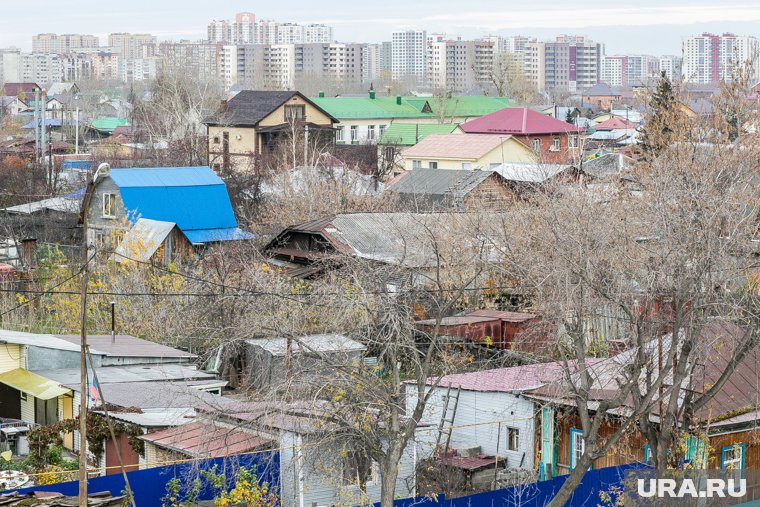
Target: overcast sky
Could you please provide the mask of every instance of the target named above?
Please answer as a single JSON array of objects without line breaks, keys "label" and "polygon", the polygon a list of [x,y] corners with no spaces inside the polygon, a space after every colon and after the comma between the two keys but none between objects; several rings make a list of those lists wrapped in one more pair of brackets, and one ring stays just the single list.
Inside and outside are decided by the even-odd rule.
[{"label": "overcast sky", "polygon": [[149,32],[163,39],[200,39],[204,37],[208,21],[212,19],[231,19],[239,11],[255,12],[258,19],[273,19],[281,22],[324,23],[334,26],[336,40],[347,42],[375,42],[389,39],[393,29],[413,28],[469,38],[487,34],[515,35],[519,33],[548,39],[559,33],[583,34],[607,45],[607,54],[623,53],[680,54],[682,37],[706,31],[760,36],[760,0],[636,0],[605,2],[590,0],[453,0],[420,1],[398,0],[365,1],[293,0],[278,2],[259,2],[224,0],[133,0],[114,2],[99,0],[36,0],[33,4],[12,0],[2,0],[0,27],[0,47],[15,46],[30,50],[32,35],[40,32],[93,34],[100,36],[104,45],[109,32]]}]

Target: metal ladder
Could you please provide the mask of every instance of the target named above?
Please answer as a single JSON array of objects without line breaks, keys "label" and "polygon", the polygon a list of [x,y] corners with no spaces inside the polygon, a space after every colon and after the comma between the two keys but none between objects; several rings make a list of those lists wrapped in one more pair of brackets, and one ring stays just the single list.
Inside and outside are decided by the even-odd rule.
[{"label": "metal ladder", "polygon": [[[453,427],[461,391],[461,386],[456,388],[452,397],[452,385],[449,383],[445,397],[445,401],[441,417],[438,428],[438,432],[435,449],[438,450],[444,433],[446,434],[445,447],[443,451],[443,456],[444,458],[449,449]],[[449,416],[449,408],[453,397],[453,406],[451,408],[451,413]]]}]

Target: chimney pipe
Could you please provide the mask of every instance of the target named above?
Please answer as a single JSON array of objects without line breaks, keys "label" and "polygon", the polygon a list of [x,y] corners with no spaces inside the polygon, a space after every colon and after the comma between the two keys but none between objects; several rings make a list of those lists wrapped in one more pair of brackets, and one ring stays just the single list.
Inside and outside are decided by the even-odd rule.
[{"label": "chimney pipe", "polygon": [[401,96],[396,96],[396,104],[401,106],[402,102]]},{"label": "chimney pipe", "polygon": [[226,100],[221,100],[221,105],[220,103],[221,108],[221,112],[226,112],[228,104]]},{"label": "chimney pipe", "polygon": [[319,95],[318,93],[319,98],[324,98],[325,96],[325,92],[323,91],[319,91]]},{"label": "chimney pipe", "polygon": [[110,303],[111,313],[111,332],[112,344],[115,344],[116,339],[115,326],[115,301],[111,301]]}]

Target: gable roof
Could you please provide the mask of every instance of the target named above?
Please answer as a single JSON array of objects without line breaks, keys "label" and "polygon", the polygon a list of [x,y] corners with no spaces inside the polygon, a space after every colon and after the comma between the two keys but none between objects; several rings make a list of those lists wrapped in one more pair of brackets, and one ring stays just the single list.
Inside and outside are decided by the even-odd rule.
[{"label": "gable roof", "polygon": [[484,156],[511,139],[511,135],[504,137],[499,136],[476,134],[431,134],[417,144],[403,151],[404,158],[418,157],[423,158],[434,157],[467,160],[476,160]]},{"label": "gable roof", "polygon": [[561,120],[556,119],[528,108],[506,108],[462,124],[462,129],[467,133],[490,134],[508,134],[521,135],[578,132],[578,127]]},{"label": "gable roof", "polygon": [[592,128],[597,131],[622,130],[635,129],[639,126],[634,123],[618,117],[614,116],[606,121],[597,124]]},{"label": "gable roof", "polygon": [[547,181],[552,178],[565,171],[573,170],[573,165],[551,164],[510,163],[503,163],[492,169],[499,174],[507,181],[526,183],[541,183]]},{"label": "gable roof", "polygon": [[318,109],[337,123],[335,118],[318,104],[296,91],[275,91],[243,90],[227,101],[226,106],[215,114],[203,121],[206,125],[226,124],[238,126],[256,126],[262,120],[293,97],[297,96]]},{"label": "gable roof", "polygon": [[17,96],[21,91],[26,95],[31,94],[31,97],[28,96],[27,98],[33,98],[35,89],[41,89],[41,87],[35,83],[31,82],[18,83],[9,82],[5,83],[0,91],[0,95],[11,96]]},{"label": "gable roof", "polygon": [[408,197],[420,196],[436,202],[447,201],[456,201],[463,198],[489,177],[496,174],[492,171],[452,170],[444,170],[423,168],[408,171],[387,190]]},{"label": "gable roof", "polygon": [[206,458],[217,458],[236,455],[274,445],[273,439],[262,437],[233,426],[224,426],[208,421],[194,421],[180,426],[172,427],[138,437],[142,440],[163,448],[195,457]]},{"label": "gable roof", "polygon": [[225,183],[207,166],[194,167],[154,168],[116,168],[110,170],[110,177],[120,189],[121,197],[130,220],[134,222],[141,218],[157,221],[174,223],[193,244],[217,241],[253,238],[251,234],[236,228],[237,224]]},{"label": "gable roof", "polygon": [[399,96],[395,97],[379,97],[372,98],[364,97],[322,97],[312,98],[313,102],[337,118],[353,119],[435,118],[437,114],[447,117],[478,117],[499,110],[512,104],[511,100],[505,97],[475,96],[464,96],[441,99],[434,97]]},{"label": "gable roof", "polygon": [[391,123],[385,130],[377,144],[384,144],[413,146],[426,137],[431,134],[451,134],[460,127],[456,124],[418,123]]},{"label": "gable roof", "polygon": [[619,97],[622,95],[611,88],[609,85],[603,82],[599,82],[586,90],[581,94],[585,97],[593,97],[597,96],[612,97]]},{"label": "gable roof", "polygon": [[93,129],[109,134],[113,133],[117,127],[122,126],[128,125],[128,121],[124,118],[110,117],[105,117],[103,118],[98,118],[91,120],[90,124]]}]

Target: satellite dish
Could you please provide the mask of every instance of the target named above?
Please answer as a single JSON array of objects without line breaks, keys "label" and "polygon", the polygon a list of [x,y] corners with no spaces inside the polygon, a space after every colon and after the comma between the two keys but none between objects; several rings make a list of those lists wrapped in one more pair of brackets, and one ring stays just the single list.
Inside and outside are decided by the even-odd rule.
[{"label": "satellite dish", "polygon": [[1,453],[0,452],[0,457],[1,457],[6,461],[11,461],[11,459],[13,455],[12,451],[8,450]]}]

